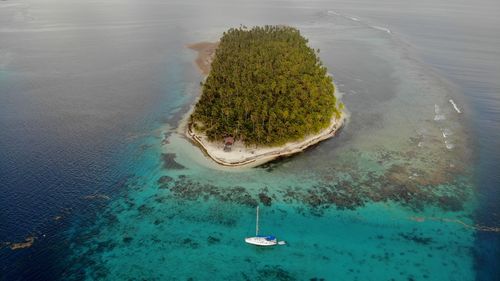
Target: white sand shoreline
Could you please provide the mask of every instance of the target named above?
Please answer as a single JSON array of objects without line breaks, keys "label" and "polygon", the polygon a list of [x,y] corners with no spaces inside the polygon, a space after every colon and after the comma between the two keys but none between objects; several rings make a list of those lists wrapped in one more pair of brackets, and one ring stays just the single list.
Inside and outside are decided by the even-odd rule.
[{"label": "white sand shoreline", "polygon": [[346,113],[342,113],[340,118],[333,117],[329,127],[314,135],[309,136],[301,141],[290,142],[278,147],[254,147],[256,146],[247,147],[241,142],[235,142],[230,152],[224,151],[224,144],[222,140],[218,143],[210,142],[204,134],[194,131],[188,121],[183,124],[183,130],[186,136],[194,143],[203,150],[206,155],[218,164],[228,167],[253,167],[261,165],[265,163],[281,157],[286,157],[303,151],[309,147],[329,138],[335,136],[339,129],[343,127]]}]

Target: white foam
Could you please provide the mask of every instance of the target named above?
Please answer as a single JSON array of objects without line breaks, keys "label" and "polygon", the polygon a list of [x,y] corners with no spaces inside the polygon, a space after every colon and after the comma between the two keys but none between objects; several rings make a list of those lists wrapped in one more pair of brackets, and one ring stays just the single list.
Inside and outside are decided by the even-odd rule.
[{"label": "white foam", "polygon": [[335,15],[340,16],[340,14],[332,10],[328,10],[327,13],[329,15]]},{"label": "white foam", "polygon": [[453,134],[453,133],[450,129],[446,128],[445,127],[442,131],[442,134],[444,138],[445,138]]},{"label": "white foam", "polygon": [[440,108],[436,103],[435,105],[435,115],[434,120],[437,121],[444,120],[446,119],[443,113],[442,115],[441,112]]},{"label": "white foam", "polygon": [[449,141],[450,140],[445,140],[445,142],[444,142],[447,149],[450,150],[454,148],[454,144]]},{"label": "white foam", "polygon": [[371,26],[372,28],[386,32],[389,34],[391,34],[391,30],[385,27],[377,26],[373,25],[375,26]]},{"label": "white foam", "polygon": [[414,173],[407,178],[412,179],[414,179],[420,175],[418,173]]},{"label": "white foam", "polygon": [[460,115],[461,111],[457,106],[455,102],[451,99],[448,101],[453,105],[454,109],[458,112],[456,113],[459,113]]},{"label": "white foam", "polygon": [[2,1],[1,3],[0,1],[0,8],[5,8],[20,7],[20,6],[23,7],[27,7],[27,5],[19,3],[10,3]]},{"label": "white foam", "polygon": [[351,20],[356,21],[360,21],[360,19],[355,17],[349,17]]},{"label": "white foam", "polygon": [[436,115],[435,114],[434,121],[439,121],[444,120],[446,119],[444,115],[440,114]]}]

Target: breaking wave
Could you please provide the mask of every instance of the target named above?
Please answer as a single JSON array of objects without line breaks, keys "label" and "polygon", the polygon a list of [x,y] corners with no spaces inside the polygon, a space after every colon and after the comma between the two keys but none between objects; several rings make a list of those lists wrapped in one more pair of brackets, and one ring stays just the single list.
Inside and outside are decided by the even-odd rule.
[{"label": "breaking wave", "polygon": [[450,99],[449,101],[452,105],[457,113],[461,113],[461,111],[453,100],[454,99]]},{"label": "breaking wave", "polygon": [[372,27],[373,28],[381,31],[388,32],[386,33],[391,34],[391,30],[385,27],[383,27],[374,25],[370,27]]}]

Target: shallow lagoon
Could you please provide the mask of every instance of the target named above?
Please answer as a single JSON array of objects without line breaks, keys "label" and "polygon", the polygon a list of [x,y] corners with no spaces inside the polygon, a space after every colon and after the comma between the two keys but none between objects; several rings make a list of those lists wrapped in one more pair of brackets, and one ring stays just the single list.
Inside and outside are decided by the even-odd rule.
[{"label": "shallow lagoon", "polygon": [[[470,214],[473,209],[471,185],[468,178],[466,141],[461,116],[448,101],[456,95],[446,83],[411,57],[411,51],[388,32],[375,28],[370,24],[326,11],[312,13],[312,20],[295,23],[314,47],[320,48],[324,62],[332,71],[351,116],[339,137],[327,141],[299,155],[252,169],[218,168],[174,128],[198,93],[197,82],[203,77],[195,75],[185,77],[179,91],[187,100],[181,107],[150,148],[151,152],[139,158],[146,173],[130,180],[128,191],[109,206],[88,231],[94,234],[91,239],[73,244],[74,257],[85,257],[83,264],[76,264],[77,269],[88,263],[96,264],[85,269],[85,276],[96,278],[113,276],[118,279],[129,277],[153,279],[200,279],[297,280],[338,278],[344,280],[406,279],[433,280],[473,279],[472,256],[473,232]],[[243,243],[243,238],[253,233],[254,207],[257,203],[263,205],[261,228],[287,241],[289,245],[270,249],[256,249]],[[179,50],[187,67],[195,54]],[[209,30],[210,39],[216,39],[219,33]]]}]

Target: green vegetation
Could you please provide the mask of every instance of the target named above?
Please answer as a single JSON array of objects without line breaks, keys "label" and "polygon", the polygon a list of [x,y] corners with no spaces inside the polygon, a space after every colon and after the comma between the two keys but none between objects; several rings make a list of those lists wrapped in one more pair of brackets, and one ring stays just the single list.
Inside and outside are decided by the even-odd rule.
[{"label": "green vegetation", "polygon": [[231,29],[224,33],[214,59],[210,73],[203,85],[202,95],[191,117],[191,121],[195,129],[205,133],[211,141],[221,140],[225,137],[232,136],[248,144],[265,145],[280,145],[290,141],[298,140],[327,128],[334,113],[340,115],[341,108],[337,107],[332,78],[327,75],[327,70],[321,63],[315,51],[307,46],[307,41],[296,28],[281,26],[263,26],[250,29],[242,28]]}]

